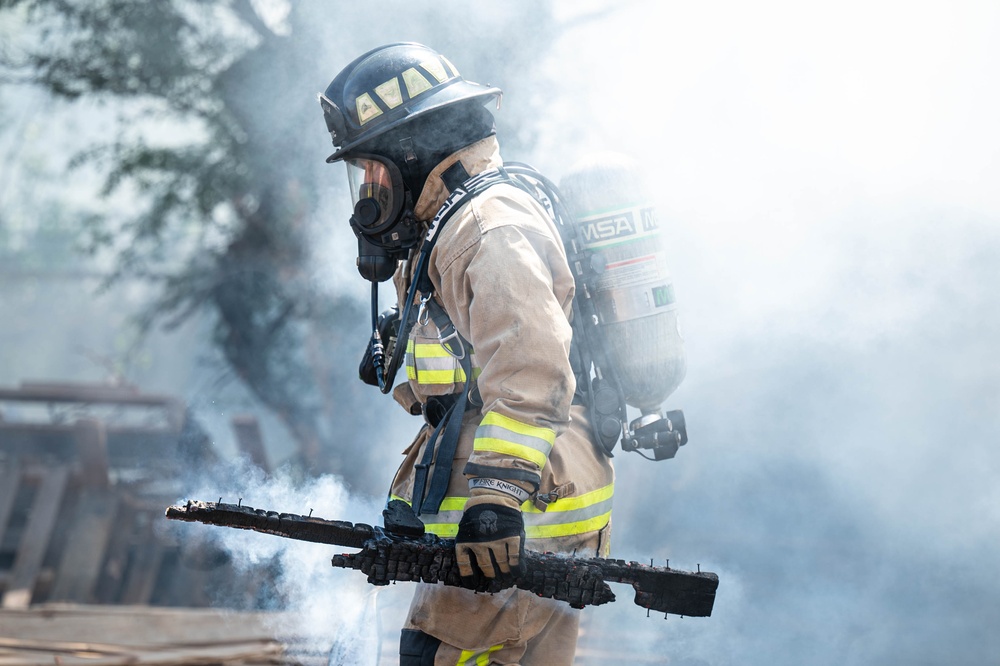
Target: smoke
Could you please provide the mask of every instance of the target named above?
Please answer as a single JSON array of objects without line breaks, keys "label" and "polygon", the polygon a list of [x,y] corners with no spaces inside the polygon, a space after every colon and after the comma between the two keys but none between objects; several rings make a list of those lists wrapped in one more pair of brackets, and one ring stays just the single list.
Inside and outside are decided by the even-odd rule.
[{"label": "smoke", "polygon": [[[252,591],[252,605],[277,612],[267,619],[274,636],[289,640],[292,653],[328,659],[331,666],[350,665],[376,666],[381,645],[382,604],[392,610],[398,594],[370,586],[359,573],[332,568],[330,556],[343,551],[340,547],[296,541],[249,531],[200,525],[174,524],[170,528],[183,533],[183,541],[189,543],[188,558],[210,543],[227,553],[239,573],[247,576],[245,588],[229,590],[216,588],[218,604],[225,607]],[[208,470],[198,480],[190,479],[184,499],[214,500],[220,496],[224,502],[351,522],[371,522],[380,514],[382,502],[348,493],[342,480],[331,475],[299,480],[283,469],[270,478],[243,457],[234,462]],[[267,580],[256,579],[263,571]]]},{"label": "smoke", "polygon": [[[647,165],[658,192],[690,364],[686,381],[666,405],[685,409],[691,441],[673,461],[654,465],[619,454],[613,549],[619,557],[669,559],[673,567],[716,571],[722,577],[715,614],[708,620],[640,620],[627,602],[589,612],[592,626],[629,627],[627,655],[677,664],[975,664],[992,662],[998,652],[1000,526],[997,489],[1000,380],[996,341],[1000,332],[995,286],[1000,278],[1000,199],[997,192],[1000,96],[992,85],[1000,55],[989,36],[1000,19],[996,8],[982,4],[841,3],[825,8],[780,1],[747,5],[717,2],[693,6],[636,3],[562,36],[549,63],[553,111],[540,152],[552,176],[566,170],[565,159],[608,147],[631,154]],[[580,646],[614,647],[586,635]]]},{"label": "smoke", "polygon": [[[997,81],[999,7],[986,2],[743,3],[718,1],[698,3],[555,3],[553,21],[539,21],[528,5],[443,3],[440,14],[403,2],[385,6],[375,22],[369,5],[313,3],[290,18],[322,27],[326,38],[308,40],[295,86],[309,102],[351,58],[383,42],[414,38],[441,50],[470,78],[504,88],[504,106],[497,115],[505,159],[532,162],[557,181],[576,159],[599,149],[625,152],[648,166],[657,194],[688,352],[688,377],[666,406],[685,409],[692,442],[672,461],[653,464],[619,453],[613,543],[616,556],[718,572],[721,582],[715,613],[710,619],[645,618],[620,586],[618,603],[585,611],[579,663],[764,664],[992,664],[1000,650],[1000,571],[1000,452],[1000,373],[998,367],[1000,257],[1000,91]],[[361,577],[329,568],[329,549],[231,530],[219,537],[238,560],[281,563],[276,586],[295,608],[316,610],[301,626],[316,630],[318,651],[326,650],[339,630],[352,637],[368,592]],[[311,128],[288,123],[280,103],[265,127],[284,130],[271,162],[317,164],[317,215],[331,221],[316,242],[327,271],[318,277],[321,289],[366,300],[366,286],[355,273],[342,167],[321,164],[328,150],[317,108]],[[379,507],[347,496],[334,477],[297,484],[288,479],[267,481],[243,471],[191,487],[191,495],[349,520],[371,522]],[[68,367],[58,331],[95,331],[98,317],[56,307],[32,300],[53,341],[42,346],[35,328],[22,327],[38,354],[20,355],[1,368],[10,382]],[[386,398],[371,408],[391,423],[371,446],[385,459],[385,484],[410,430]],[[162,352],[145,378],[152,386],[190,387],[202,375]],[[468,53],[468,36],[496,42],[492,58]],[[244,91],[247,100],[287,99],[266,85]],[[5,223],[14,219],[10,183],[22,183],[5,170]],[[514,57],[518,75],[499,78],[491,67]],[[283,24],[282,3],[262,3],[274,25]],[[52,178],[49,184],[79,197],[83,187]],[[383,621],[385,634],[394,635],[399,622]]]}]

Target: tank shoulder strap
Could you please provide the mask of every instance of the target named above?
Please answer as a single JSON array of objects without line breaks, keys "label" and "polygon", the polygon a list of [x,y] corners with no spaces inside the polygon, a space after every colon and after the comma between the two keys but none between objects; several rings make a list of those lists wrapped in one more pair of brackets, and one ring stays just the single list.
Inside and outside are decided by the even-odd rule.
[{"label": "tank shoulder strap", "polygon": [[441,177],[450,189],[450,194],[436,214],[429,227],[426,238],[419,251],[419,257],[413,283],[421,294],[426,295],[434,290],[427,274],[430,254],[434,248],[447,222],[464,204],[493,186],[503,183],[517,184],[502,167],[480,173],[456,184],[458,174],[466,174],[464,167],[459,171],[446,170]]}]

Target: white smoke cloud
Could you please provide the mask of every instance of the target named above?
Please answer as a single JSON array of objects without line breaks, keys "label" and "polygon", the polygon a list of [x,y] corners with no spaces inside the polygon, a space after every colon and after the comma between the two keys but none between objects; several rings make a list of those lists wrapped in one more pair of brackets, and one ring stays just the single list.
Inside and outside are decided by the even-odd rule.
[{"label": "white smoke cloud", "polygon": [[[692,443],[673,461],[653,466],[620,454],[613,546],[620,557],[667,556],[676,567],[717,571],[722,579],[715,614],[709,620],[638,620],[627,602],[592,611],[607,626],[638,627],[628,653],[674,664],[756,664],[987,663],[1000,649],[994,634],[1000,590],[993,582],[1000,556],[1000,516],[997,491],[1000,379],[996,341],[1000,332],[995,285],[1000,284],[1000,125],[1000,89],[987,83],[997,78],[1000,55],[994,39],[1000,8],[991,3],[850,2],[833,4],[770,2],[632,3],[562,35],[546,65],[548,110],[537,162],[556,178],[576,156],[608,147],[631,154],[647,164],[658,195],[682,317],[689,363],[687,379],[667,406],[685,408]],[[567,20],[595,9],[560,3]]]},{"label": "white smoke cloud", "polygon": [[[342,547],[296,541],[244,530],[182,524],[178,527],[192,537],[209,540],[229,554],[238,572],[247,575],[275,575],[260,589],[273,592],[273,598],[257,599],[258,606],[284,611],[273,616],[271,629],[276,637],[293,637],[292,649],[329,658],[330,666],[376,666],[382,641],[379,597],[386,599],[383,589],[369,586],[361,573],[332,568],[330,561],[333,554],[347,551]],[[199,480],[190,482],[187,499],[213,500],[221,496],[222,501],[278,511],[369,524],[380,515],[382,502],[350,494],[341,480],[331,475],[298,480],[282,471],[270,478],[243,457],[233,463],[211,470]],[[223,600],[238,597],[242,590],[222,590]]]},{"label": "white smoke cloud", "polygon": [[[612,605],[586,611],[581,649],[679,664],[982,664],[999,654],[1000,493],[997,489],[1000,380],[998,368],[1000,253],[1000,90],[997,86],[999,4],[988,2],[714,2],[557,2],[556,14],[574,27],[552,35],[554,50],[534,63],[545,85],[530,90],[520,81],[491,81],[505,89],[504,111],[535,97],[538,141],[529,156],[504,151],[505,158],[531,162],[557,180],[576,158],[597,149],[626,152],[648,165],[657,191],[686,336],[689,376],[667,406],[685,408],[692,441],[673,461],[655,464],[619,454],[614,544],[616,555],[718,572],[722,581],[712,619],[645,619],[625,587]],[[295,608],[312,609],[308,623],[321,652],[368,621],[363,610],[369,589],[362,577],[330,568],[328,548],[228,529],[222,543],[238,560],[282,562],[279,586]],[[298,484],[233,471],[229,482],[191,485],[191,497],[231,501],[370,523],[380,506],[348,497],[334,478]],[[362,23],[370,11],[315,3],[315,21],[330,21],[330,41],[317,45],[316,85],[302,93],[310,96],[355,55],[380,43],[414,37],[412,18]],[[366,289],[354,270],[342,190],[317,204],[330,218],[328,289]],[[443,43],[457,26],[466,30],[471,10],[502,18],[509,7],[453,4],[456,21],[434,27]],[[303,128],[304,144],[325,139],[318,116],[314,128]],[[75,197],[94,188],[51,180]],[[18,365],[5,381],[45,373]],[[326,179],[342,182],[342,169],[319,164]],[[466,73],[462,52],[446,53]],[[384,16],[418,11],[399,4]],[[385,622],[384,634],[394,635],[399,623]],[[497,45],[497,58],[518,44]]]}]

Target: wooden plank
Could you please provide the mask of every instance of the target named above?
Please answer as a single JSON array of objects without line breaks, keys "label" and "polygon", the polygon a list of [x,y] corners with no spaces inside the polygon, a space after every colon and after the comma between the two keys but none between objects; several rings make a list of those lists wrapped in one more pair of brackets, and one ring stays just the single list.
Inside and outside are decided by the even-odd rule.
[{"label": "wooden plank", "polygon": [[96,586],[118,508],[118,497],[108,490],[91,489],[83,492],[76,506],[67,541],[57,572],[57,577],[50,598],[54,601],[74,601],[86,604],[94,601]]},{"label": "wooden plank", "polygon": [[129,653],[130,648],[120,645],[86,641],[70,641],[48,639],[44,640],[17,638],[11,638],[0,636],[0,648],[12,650],[59,652],[74,652],[115,653]]},{"label": "wooden plank", "polygon": [[24,608],[30,605],[34,585],[49,543],[69,476],[67,467],[57,467],[52,469],[39,487],[30,510],[27,525],[19,546],[8,587],[4,593],[0,606],[4,608]]},{"label": "wooden plank", "polygon": [[151,517],[147,517],[147,521],[140,535],[140,540],[135,549],[128,573],[121,599],[121,603],[128,604],[148,604],[158,575],[163,555],[163,545],[159,543],[153,531]]},{"label": "wooden plank", "polygon": [[136,388],[93,384],[58,383],[38,382],[22,382],[20,388],[14,389],[0,387],[0,401],[70,402],[76,402],[94,404],[113,404],[171,407],[179,401],[172,396],[161,394],[142,394]]},{"label": "wooden plank", "polygon": [[[0,423],[0,437],[5,451],[21,456],[51,456],[67,459],[74,458],[78,448],[75,426],[67,424],[32,423]],[[171,458],[175,453],[179,433],[166,424],[162,427],[148,426],[106,426],[106,438],[110,457],[141,456],[145,460],[154,459],[159,460]],[[133,453],[131,449],[141,449]]]},{"label": "wooden plank", "polygon": [[298,634],[310,621],[309,614],[282,612],[243,612],[226,609],[199,609],[146,606],[116,606],[56,604],[41,604],[25,610],[0,610],[0,636],[19,640],[58,641],[158,647],[166,648],[199,644],[236,643],[278,637],[285,642],[300,640]]},{"label": "wooden plank", "polygon": [[[26,438],[45,438],[55,441],[61,442],[75,434],[75,425],[55,423],[27,422],[0,422],[0,433],[6,450],[9,439],[17,437]],[[107,437],[139,438],[172,435],[175,439],[177,433],[167,425],[161,427],[157,426],[131,425],[119,425],[107,426]]]},{"label": "wooden plank", "polygon": [[8,461],[0,472],[0,547],[2,547],[9,520],[20,485],[21,465],[16,458]]},{"label": "wooden plank", "polygon": [[232,417],[231,424],[241,451],[246,454],[255,465],[267,473],[271,473],[272,469],[269,463],[258,420],[254,415],[245,414]]},{"label": "wooden plank", "polygon": [[106,550],[106,555],[99,579],[97,589],[95,593],[97,602],[104,604],[118,602],[122,590],[135,523],[135,511],[129,504],[127,496],[122,496],[118,505],[118,511]]},{"label": "wooden plank", "polygon": [[[133,606],[81,606],[47,604],[24,610],[0,610],[0,666],[148,666],[167,666],[281,664],[301,666],[306,662],[283,654],[283,643],[301,641],[296,633],[275,632],[278,626],[298,631],[308,620],[305,615],[284,613],[246,613],[217,610],[174,609]],[[324,666],[326,660],[316,661],[315,666]]]},{"label": "wooden plank", "polygon": [[222,663],[242,662],[251,660],[266,661],[272,658],[279,658],[283,651],[282,644],[269,640],[258,641],[232,645],[218,644],[214,645],[182,646],[167,650],[145,651],[139,654],[138,664],[152,666],[172,666],[178,664],[183,664],[211,666]]},{"label": "wooden plank", "polygon": [[0,441],[6,454],[10,456],[19,456],[23,459],[32,458],[52,459],[56,458],[62,460],[71,458],[72,449],[72,430],[64,425],[57,428],[52,426],[41,426],[35,423],[20,423],[0,422]]},{"label": "wooden plank", "polygon": [[212,665],[228,663],[244,663],[250,661],[269,662],[282,655],[283,647],[279,642],[265,638],[241,642],[227,642],[169,646],[154,646],[118,645],[87,642],[51,641],[40,641],[0,638],[0,649],[7,653],[2,663],[21,666],[85,663],[95,666],[125,666],[130,664],[152,666],[174,666],[180,664],[194,666],[199,664]]},{"label": "wooden plank", "polygon": [[74,425],[74,433],[81,464],[81,481],[83,485],[103,488],[109,486],[109,463],[106,426],[101,420],[90,418],[84,418],[76,421]]}]

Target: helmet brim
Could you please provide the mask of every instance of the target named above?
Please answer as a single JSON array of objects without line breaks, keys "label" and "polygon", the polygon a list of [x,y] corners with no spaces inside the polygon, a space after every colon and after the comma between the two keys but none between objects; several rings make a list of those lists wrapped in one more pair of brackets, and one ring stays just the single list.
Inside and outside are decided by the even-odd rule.
[{"label": "helmet brim", "polygon": [[363,139],[346,143],[326,159],[327,163],[337,162],[349,156],[352,152],[373,139],[414,119],[431,111],[461,102],[478,100],[484,105],[492,99],[499,98],[502,92],[499,88],[482,85],[460,79],[456,80],[439,90],[422,103],[414,105],[406,109],[400,117],[386,124],[377,130],[365,135]]}]

